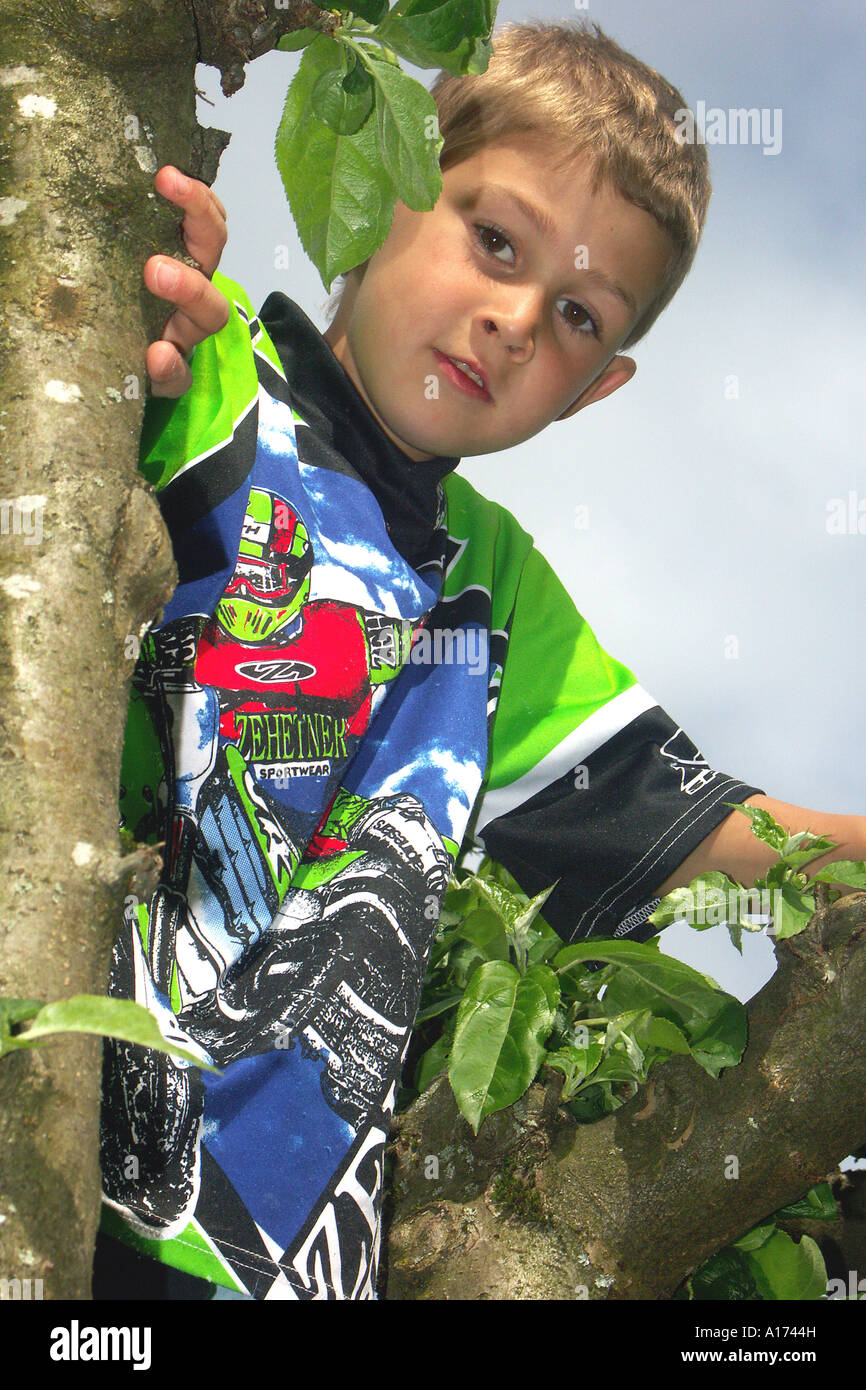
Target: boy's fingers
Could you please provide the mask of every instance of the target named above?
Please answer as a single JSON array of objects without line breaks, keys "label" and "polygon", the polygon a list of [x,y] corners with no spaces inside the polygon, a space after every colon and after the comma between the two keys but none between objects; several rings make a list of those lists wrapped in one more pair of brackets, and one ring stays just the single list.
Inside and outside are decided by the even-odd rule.
[{"label": "boy's fingers", "polygon": [[173,166],[164,166],[155,177],[154,186],[159,193],[184,210],[183,237],[190,255],[199,262],[204,273],[210,277],[217,267],[227,239],[226,211],[221,201],[206,184],[183,175]]},{"label": "boy's fingers", "polygon": [[150,379],[152,395],[176,398],[186,393],[192,384],[192,374],[184,358],[196,344],[221,330],[228,321],[231,312],[228,300],[211,282],[210,277],[217,267],[227,239],[226,214],[223,204],[204,183],[185,176],[173,166],[164,166],[156,175],[154,186],[158,193],[184,210],[183,235],[188,253],[202,268],[198,270],[171,256],[153,256],[144,266],[144,282],[151,293],[177,306],[165,326],[161,339],[149,346],[146,356],[146,368]]},{"label": "boy's fingers", "polygon": [[210,201],[216,208],[222,219],[226,219],[226,211],[221,201],[207,184],[183,174],[174,166],[167,165],[161,167],[154,179],[154,186],[161,195],[186,209],[192,202],[199,202],[202,196]]},{"label": "boy's fingers", "polygon": [[162,338],[174,343],[185,354],[199,342],[224,328],[230,316],[230,307],[227,299],[204,274],[170,257],[157,255],[146,261],[144,269],[144,281],[150,292],[178,306],[166,325]]},{"label": "boy's fingers", "polygon": [[150,379],[152,396],[176,398],[186,393],[192,384],[192,375],[188,366],[176,348],[168,342],[162,340],[150,345],[146,354],[146,369]]}]

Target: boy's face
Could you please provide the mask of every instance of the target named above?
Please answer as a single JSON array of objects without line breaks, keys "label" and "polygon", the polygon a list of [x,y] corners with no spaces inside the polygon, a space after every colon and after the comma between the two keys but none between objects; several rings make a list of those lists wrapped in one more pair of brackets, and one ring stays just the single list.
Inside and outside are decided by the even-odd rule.
[{"label": "boy's face", "polygon": [[[536,143],[491,145],[444,172],[442,194],[431,212],[414,212],[398,201],[389,238],[367,264],[349,275],[338,312],[324,337],[389,437],[413,460],[443,455],[464,457],[506,449],[618,388],[634,374],[636,363],[616,352],[656,294],[672,251],[671,243],[652,216],[606,188],[592,194],[588,169],[578,162],[566,172]],[[484,378],[480,388],[453,361],[471,367]],[[550,225],[538,225],[523,202]]]}]

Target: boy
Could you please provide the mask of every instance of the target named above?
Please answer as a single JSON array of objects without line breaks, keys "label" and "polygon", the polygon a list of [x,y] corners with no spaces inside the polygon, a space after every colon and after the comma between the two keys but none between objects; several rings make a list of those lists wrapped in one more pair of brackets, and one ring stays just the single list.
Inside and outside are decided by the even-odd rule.
[{"label": "boy", "polygon": [[[186,350],[215,328],[194,357],[193,390],[174,406],[153,406],[145,423],[141,468],[159,490],[181,582],[159,625],[144,641],[131,704],[122,793],[123,821],[136,836],[166,841],[164,876],[150,904],[134,904],[116,951],[111,991],[145,1000],[181,1045],[222,1070],[221,1077],[112,1042],[106,1049],[103,1157],[107,1233],[193,1279],[177,1296],[209,1296],[195,1277],[260,1298],[369,1297],[375,1288],[384,1140],[442,897],[453,863],[487,850],[532,894],[559,879],[544,914],[562,937],[652,935],[645,921],[659,895],[714,866],[749,884],[772,860],[727,802],[747,800],[840,842],[831,857],[864,857],[863,818],[820,815],[765,798],[757,789],[711,769],[682,731],[599,645],[520,525],[454,473],[460,457],[504,449],[620,389],[636,372],[626,350],[646,332],[689,271],[710,198],[704,149],[673,138],[680,94],[597,31],[538,24],[500,30],[487,74],[437,80],[444,192],[433,211],[415,214],[399,203],[385,245],[350,274],[324,339],[291,301],[275,293],[257,316],[240,288],[221,277],[217,288],[178,267],[179,297],[202,296],[164,341]],[[188,371],[163,344],[149,350],[149,371],[180,366],[172,392],[185,390]]]}]

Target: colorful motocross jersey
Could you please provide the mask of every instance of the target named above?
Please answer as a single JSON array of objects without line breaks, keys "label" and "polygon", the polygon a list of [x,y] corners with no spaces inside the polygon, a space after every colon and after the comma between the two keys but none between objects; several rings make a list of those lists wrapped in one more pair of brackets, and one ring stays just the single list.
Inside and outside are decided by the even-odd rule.
[{"label": "colorful motocross jersey", "polygon": [[567,940],[592,933],[646,939],[654,890],[751,788],[710,768],[684,733],[602,648],[525,532],[508,512],[478,495],[446,457],[415,464],[385,435],[318,331],[293,302],[275,293],[257,317],[241,287],[216,275],[233,308],[227,328],[195,349],[193,390],[179,401],[149,402],[140,468],[157,490],[174,545],[180,583],[160,622],[143,638],[130,705],[121,789],[122,824],[139,839],[164,844],[162,880],[148,903],[130,900],[114,954],[111,993],[146,1003],[169,1038],[217,1072],[117,1041],[106,1043],[102,1129],[104,1229],[140,1253],[258,1299],[369,1297],[375,1292],[386,1135],[443,895],[455,860],[490,852],[532,893],[559,878],[544,915]]}]

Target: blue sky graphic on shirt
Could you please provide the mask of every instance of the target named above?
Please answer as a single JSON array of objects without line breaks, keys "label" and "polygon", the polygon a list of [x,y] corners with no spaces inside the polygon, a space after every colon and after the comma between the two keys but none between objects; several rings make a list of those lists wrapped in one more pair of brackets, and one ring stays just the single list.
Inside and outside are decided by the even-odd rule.
[{"label": "blue sky graphic on shirt", "polygon": [[228,1177],[253,1218],[282,1248],[286,1248],[305,1220],[354,1138],[354,1129],[329,1106],[321,1089],[323,1063],[296,1044],[293,1048],[237,1061],[221,1077],[205,1074],[206,1102],[202,1141]]},{"label": "blue sky graphic on shirt", "polygon": [[487,746],[486,704],[487,668],[476,670],[469,663],[413,664],[410,660],[346,773],[343,785],[363,796],[387,795],[406,790],[417,796],[440,833],[460,842],[482,778]]}]

